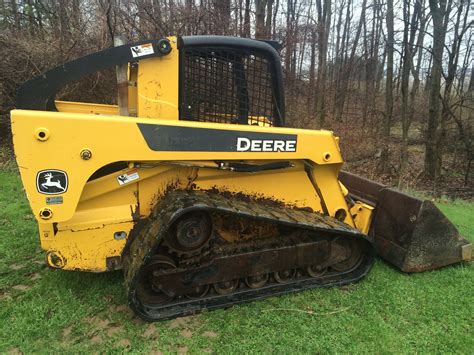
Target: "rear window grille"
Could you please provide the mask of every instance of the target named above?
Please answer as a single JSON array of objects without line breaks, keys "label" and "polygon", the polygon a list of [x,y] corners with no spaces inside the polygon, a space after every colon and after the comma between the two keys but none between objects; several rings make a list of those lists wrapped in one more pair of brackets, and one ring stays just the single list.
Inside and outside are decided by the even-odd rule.
[{"label": "rear window grille", "polygon": [[247,124],[253,125],[273,126],[276,105],[272,82],[271,63],[267,58],[258,54],[246,52],[245,49],[225,48],[184,48],[180,50],[181,61],[180,84],[180,119],[185,120],[224,123]]}]

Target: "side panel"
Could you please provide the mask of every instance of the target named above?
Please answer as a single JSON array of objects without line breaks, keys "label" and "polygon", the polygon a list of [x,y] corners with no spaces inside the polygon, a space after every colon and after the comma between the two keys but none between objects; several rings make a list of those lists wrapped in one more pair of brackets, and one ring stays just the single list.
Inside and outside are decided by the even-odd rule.
[{"label": "side panel", "polygon": [[[327,212],[333,216],[339,208],[346,211],[346,223],[353,225],[337,176],[342,161],[335,137],[329,131],[311,131],[283,128],[231,125],[82,114],[15,110],[12,114],[15,151],[23,183],[33,212],[38,221],[42,247],[47,250],[50,264],[67,269],[102,271],[119,267],[119,257],[132,228],[137,221],[146,216],[166,192],[175,189],[216,189],[279,201],[290,206],[311,208],[315,212]],[[256,172],[238,172],[220,169],[216,161],[245,163],[255,165],[286,161],[293,167]],[[89,181],[90,177],[99,169],[116,161],[129,162],[129,168]],[[61,192],[56,189],[67,180],[54,175],[43,179],[47,194],[38,187],[39,172],[63,171],[67,176],[68,188]],[[316,187],[327,189],[328,193],[320,193]],[[239,143],[239,138],[246,140],[244,144]],[[50,213],[46,216],[42,213],[46,210]],[[142,133],[145,125],[147,133]]]},{"label": "side panel", "polygon": [[139,61],[137,83],[138,107],[138,117],[177,120],[179,116],[178,109],[178,86],[179,56],[175,37],[169,37],[172,50],[168,55]]}]

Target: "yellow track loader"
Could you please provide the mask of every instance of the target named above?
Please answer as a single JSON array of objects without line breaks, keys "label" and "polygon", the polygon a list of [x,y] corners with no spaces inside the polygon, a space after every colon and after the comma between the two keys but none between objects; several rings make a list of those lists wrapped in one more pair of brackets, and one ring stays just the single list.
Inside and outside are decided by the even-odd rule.
[{"label": "yellow track loader", "polygon": [[[217,36],[193,36],[142,41],[112,48],[74,60],[25,83],[18,93],[17,108],[11,112],[14,148],[25,191],[38,224],[41,246],[46,252],[46,263],[53,268],[98,272],[123,269],[130,307],[142,318],[151,321],[176,317],[301,290],[347,284],[360,280],[371,270],[376,253],[406,273],[424,271],[470,259],[472,247],[434,205],[352,174],[341,172],[343,161],[336,136],[331,131],[284,128],[285,115],[282,70],[276,42]],[[58,91],[66,85],[94,72],[113,67],[121,68],[126,80],[118,84],[118,106],[54,100]]]}]

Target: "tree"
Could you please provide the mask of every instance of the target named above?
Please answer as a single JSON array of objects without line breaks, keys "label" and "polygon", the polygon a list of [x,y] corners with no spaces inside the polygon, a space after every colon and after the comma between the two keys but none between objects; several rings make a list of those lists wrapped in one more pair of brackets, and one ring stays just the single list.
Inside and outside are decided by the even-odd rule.
[{"label": "tree", "polygon": [[318,29],[317,35],[319,48],[318,55],[318,69],[316,93],[317,93],[315,101],[315,112],[317,112],[319,116],[319,127],[324,127],[326,115],[326,88],[327,60],[328,44],[331,20],[331,0],[324,0],[324,4],[320,0],[316,0],[316,5],[318,17],[317,27]]},{"label": "tree", "polygon": [[390,132],[393,110],[393,86],[394,44],[394,21],[393,0],[387,0],[387,12],[386,16],[387,38],[386,42],[387,54],[387,69],[385,91],[385,113],[383,117],[382,130],[382,139],[381,143],[382,147],[379,163],[379,170],[385,173],[388,169],[389,147]]},{"label": "tree", "polygon": [[427,177],[434,179],[438,179],[441,172],[442,158],[442,154],[440,142],[443,140],[444,130],[440,129],[441,119],[441,100],[440,96],[443,54],[445,43],[446,32],[452,5],[452,0],[429,0],[429,5],[433,20],[433,36],[432,65],[430,75],[429,107],[427,128],[425,138],[425,148],[424,171]]}]

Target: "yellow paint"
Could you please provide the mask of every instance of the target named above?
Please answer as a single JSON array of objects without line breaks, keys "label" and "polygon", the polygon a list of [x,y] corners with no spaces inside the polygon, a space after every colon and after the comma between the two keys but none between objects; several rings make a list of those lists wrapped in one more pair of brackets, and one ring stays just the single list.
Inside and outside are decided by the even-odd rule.
[{"label": "yellow paint", "polygon": [[[270,127],[260,116],[261,125],[235,125],[204,122],[178,121],[178,53],[175,37],[170,37],[172,52],[164,57],[140,60],[137,72],[133,67],[129,71],[129,109],[132,117],[118,116],[118,106],[86,103],[55,101],[59,112],[48,112],[25,110],[12,110],[11,117],[15,152],[23,184],[31,207],[37,221],[42,249],[62,256],[61,268],[73,270],[105,271],[107,258],[120,256],[126,241],[116,235],[128,235],[137,221],[148,216],[156,204],[166,192],[175,189],[218,189],[281,201],[290,206],[310,208],[314,211],[335,216],[340,209],[346,212],[345,222],[367,233],[372,213],[372,207],[358,203],[349,211],[345,198],[348,190],[338,182],[337,176],[343,162],[338,145],[338,140],[332,132]],[[297,135],[297,152],[196,152],[154,151],[149,148],[136,123],[157,124],[167,126],[205,128],[242,132],[244,136],[248,131]],[[62,204],[46,204],[46,196],[36,191],[36,175],[40,170],[57,169],[67,172],[69,183],[68,191],[56,196],[64,198]],[[241,173],[220,169],[216,162],[233,160],[253,164],[262,164],[274,161],[289,161],[293,164],[291,168],[250,173]],[[128,167],[97,179],[88,181],[98,169],[115,162],[128,162]],[[119,185],[118,175],[137,173],[140,178],[123,185]],[[48,208],[53,215],[47,220],[41,218],[39,212]],[[83,160],[80,153],[86,149],[91,152],[91,159]],[[38,132],[47,132],[47,139],[39,139]]]},{"label": "yellow paint", "polygon": [[358,201],[350,209],[351,214],[353,217],[356,228],[365,234],[368,234],[373,215],[374,207]]},{"label": "yellow paint", "polygon": [[145,118],[161,118],[171,120],[178,120],[178,88],[179,56],[177,48],[177,41],[176,37],[169,37],[172,50],[167,56],[151,58],[139,62],[137,84],[138,106],[138,116]]}]

